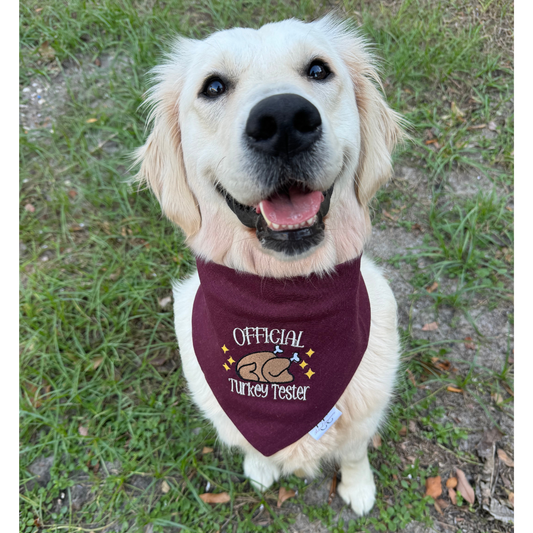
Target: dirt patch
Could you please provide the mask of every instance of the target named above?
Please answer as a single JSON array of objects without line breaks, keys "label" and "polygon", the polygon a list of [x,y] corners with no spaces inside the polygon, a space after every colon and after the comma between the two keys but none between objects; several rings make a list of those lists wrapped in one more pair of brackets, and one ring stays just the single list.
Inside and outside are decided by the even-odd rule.
[{"label": "dirt patch", "polygon": [[[503,450],[512,457],[514,424],[511,395],[502,389],[501,396],[491,394],[490,387],[498,381],[490,373],[498,374],[513,358],[513,330],[510,320],[513,310],[512,302],[502,299],[495,308],[481,297],[474,297],[468,310],[470,318],[461,310],[445,305],[436,306],[435,301],[425,289],[418,289],[412,285],[413,266],[401,258],[419,253],[430,234],[427,227],[427,214],[433,193],[426,175],[419,169],[399,165],[380,205],[382,212],[376,212],[372,238],[364,251],[380,263],[397,299],[399,326],[415,339],[424,339],[448,348],[444,359],[451,361],[457,376],[466,376],[471,368],[476,374],[472,383],[475,394],[448,392],[442,382],[426,384],[421,383],[413,401],[417,402],[430,395],[436,396],[430,414],[438,407],[445,413],[441,419],[431,421],[444,425],[450,422],[454,428],[468,428],[466,438],[459,440],[454,450],[449,450],[423,435],[428,429],[421,420],[410,426],[407,436],[394,446],[405,464],[410,464],[416,453],[422,467],[436,467],[441,476],[453,476],[457,467],[462,469],[476,491],[476,512],[452,505],[445,489],[443,499],[448,505],[445,509],[432,511],[434,522],[433,529],[420,524],[410,524],[409,532],[449,531],[451,526],[464,532],[512,531],[514,472],[497,457],[497,449]],[[446,175],[440,190],[446,198],[472,198],[481,191],[486,193],[496,190],[500,195],[510,192],[496,189],[492,177],[474,171],[455,170]],[[483,441],[490,429],[499,433],[487,452],[483,452]],[[326,488],[309,488],[311,500],[317,498],[327,502]],[[442,290],[453,293],[455,280],[441,280]],[[415,231],[396,225],[403,221],[417,223]],[[416,262],[422,270],[430,264],[421,256]],[[438,324],[437,330],[424,331],[423,326],[434,322]],[[476,384],[484,380],[489,386],[476,388]],[[501,400],[508,404],[502,408]]]},{"label": "dirt patch", "polygon": [[79,62],[67,61],[63,63],[62,70],[54,69],[49,71],[49,79],[42,77],[34,77],[27,86],[21,88],[19,108],[20,123],[25,132],[30,134],[31,130],[46,129],[53,131],[57,118],[65,113],[69,104],[72,100],[89,102],[90,106],[94,108],[98,106],[109,107],[113,106],[113,101],[109,94],[99,94],[105,86],[112,73],[117,72],[124,75],[131,69],[131,61],[123,55],[104,55],[98,58],[97,64],[82,57]]}]

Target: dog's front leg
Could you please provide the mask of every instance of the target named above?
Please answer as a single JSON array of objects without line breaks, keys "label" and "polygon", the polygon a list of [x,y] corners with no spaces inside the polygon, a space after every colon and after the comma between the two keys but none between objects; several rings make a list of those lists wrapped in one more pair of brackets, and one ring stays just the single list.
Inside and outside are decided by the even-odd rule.
[{"label": "dog's front leg", "polygon": [[281,472],[279,467],[270,459],[254,451],[247,451],[245,455],[244,464],[244,473],[249,478],[252,485],[259,490],[264,491],[270,487],[273,483],[279,479]]},{"label": "dog's front leg", "polygon": [[347,504],[351,505],[354,512],[361,516],[369,512],[372,508],[375,502],[376,488],[368,457],[367,450],[368,441],[362,441],[355,443],[351,443],[349,449],[344,450],[340,458],[341,476],[341,482],[338,487],[338,493]]}]

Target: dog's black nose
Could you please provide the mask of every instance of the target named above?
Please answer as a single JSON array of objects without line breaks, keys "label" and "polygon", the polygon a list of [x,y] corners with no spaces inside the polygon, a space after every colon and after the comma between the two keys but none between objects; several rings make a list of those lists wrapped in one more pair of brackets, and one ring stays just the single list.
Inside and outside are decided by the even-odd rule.
[{"label": "dog's black nose", "polygon": [[245,132],[252,147],[262,152],[276,156],[290,156],[308,149],[321,135],[321,119],[319,111],[311,102],[296,94],[278,94],[266,98],[254,106],[251,111],[245,127]]}]

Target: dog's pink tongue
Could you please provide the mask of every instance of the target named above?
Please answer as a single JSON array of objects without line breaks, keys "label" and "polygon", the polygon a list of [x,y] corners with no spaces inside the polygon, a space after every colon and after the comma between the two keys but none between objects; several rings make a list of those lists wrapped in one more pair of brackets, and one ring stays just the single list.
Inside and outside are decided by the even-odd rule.
[{"label": "dog's pink tongue", "polygon": [[288,195],[276,195],[267,200],[260,201],[259,208],[262,213],[270,222],[281,225],[293,225],[300,224],[312,218],[318,213],[321,203],[324,199],[322,192],[318,191],[309,192],[305,192],[296,187],[290,187]]}]

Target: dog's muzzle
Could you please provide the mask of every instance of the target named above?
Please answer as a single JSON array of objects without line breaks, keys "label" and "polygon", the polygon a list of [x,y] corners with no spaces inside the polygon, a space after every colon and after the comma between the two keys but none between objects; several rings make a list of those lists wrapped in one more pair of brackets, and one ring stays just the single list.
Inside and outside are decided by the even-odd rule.
[{"label": "dog's muzzle", "polygon": [[266,98],[255,105],[250,111],[244,131],[244,141],[248,147],[250,164],[249,173],[264,192],[263,198],[258,204],[251,206],[241,204],[219,185],[218,190],[244,226],[255,229],[258,240],[264,248],[292,256],[304,253],[321,243],[324,237],[324,218],[328,212],[333,186],[321,191],[317,185],[323,172],[324,159],[321,155],[322,120],[319,111],[310,101],[296,94],[278,94]]}]

